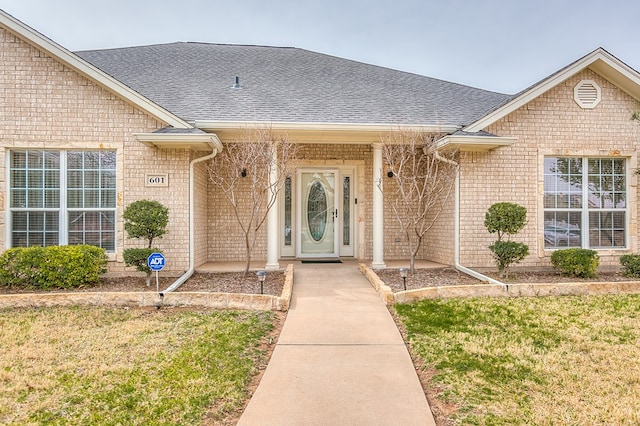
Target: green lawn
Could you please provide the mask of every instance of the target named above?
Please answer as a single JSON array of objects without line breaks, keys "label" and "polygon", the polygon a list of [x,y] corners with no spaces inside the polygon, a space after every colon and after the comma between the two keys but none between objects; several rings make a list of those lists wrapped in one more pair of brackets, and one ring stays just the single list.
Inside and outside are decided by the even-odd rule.
[{"label": "green lawn", "polygon": [[437,394],[437,399],[453,409],[446,424],[485,425],[640,425],[640,295],[612,296],[433,300],[395,307],[404,324],[412,349],[424,362],[424,368],[434,371],[431,386]]},{"label": "green lawn", "polygon": [[0,311],[0,424],[129,425],[178,425],[201,424],[204,418],[213,423],[223,423],[226,417],[240,409],[247,396],[247,385],[257,369],[256,365],[265,362],[265,351],[258,348],[274,325],[277,317],[271,312],[258,312],[120,309],[100,308],[44,308],[44,309]]}]

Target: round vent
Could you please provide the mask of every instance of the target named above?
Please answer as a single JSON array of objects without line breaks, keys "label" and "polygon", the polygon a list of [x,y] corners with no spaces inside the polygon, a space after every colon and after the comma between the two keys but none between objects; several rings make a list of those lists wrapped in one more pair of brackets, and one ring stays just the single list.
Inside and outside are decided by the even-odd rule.
[{"label": "round vent", "polygon": [[596,107],[601,100],[601,88],[594,81],[590,80],[583,80],[575,86],[574,91],[574,99],[579,106],[586,109],[591,109]]}]

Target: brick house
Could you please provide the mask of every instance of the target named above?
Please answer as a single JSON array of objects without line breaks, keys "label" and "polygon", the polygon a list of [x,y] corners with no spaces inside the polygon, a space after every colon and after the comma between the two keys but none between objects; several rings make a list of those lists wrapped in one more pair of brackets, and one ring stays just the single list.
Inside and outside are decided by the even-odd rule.
[{"label": "brick house", "polygon": [[[529,245],[531,254],[521,264],[527,267],[547,267],[552,250],[565,247],[597,248],[602,264],[615,266],[621,254],[637,251],[638,240],[637,155],[639,124],[631,119],[640,99],[640,74],[600,48],[514,96],[497,93],[293,48],[182,43],[72,53],[0,10],[0,206],[0,247],[88,243],[103,246],[110,255],[110,271],[124,271],[122,249],[140,244],[125,237],[121,213],[129,203],[143,198],[159,200],[170,209],[169,233],[158,243],[168,259],[168,269],[181,273],[207,262],[243,260],[243,245],[225,202],[208,179],[207,166],[212,158],[250,126],[263,125],[284,133],[301,148],[296,168],[262,230],[254,257],[275,270],[286,258],[341,257],[370,261],[374,267],[383,268],[386,260],[407,258],[404,245],[377,184],[386,180],[381,153],[381,135],[400,128],[446,135],[438,141],[438,150],[456,149],[459,166],[454,192],[428,236],[419,257],[442,263],[480,269],[494,266],[487,246],[495,239],[483,228],[484,212],[495,202],[508,201],[527,206],[529,223],[517,237]],[[329,231],[314,236],[308,221],[308,191],[321,191],[328,211],[337,211]],[[315,184],[321,174],[323,185]]]}]

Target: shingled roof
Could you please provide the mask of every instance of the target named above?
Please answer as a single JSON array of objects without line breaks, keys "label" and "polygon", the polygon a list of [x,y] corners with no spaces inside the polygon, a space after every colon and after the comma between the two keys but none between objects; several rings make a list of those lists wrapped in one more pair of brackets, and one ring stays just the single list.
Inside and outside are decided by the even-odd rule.
[{"label": "shingled roof", "polygon": [[[346,123],[408,125],[467,125],[506,100],[511,96],[436,79],[295,48],[195,43],[176,43],[124,48],[76,52],[82,58],[184,120],[247,121],[273,122]],[[241,88],[231,88],[238,76]]]}]

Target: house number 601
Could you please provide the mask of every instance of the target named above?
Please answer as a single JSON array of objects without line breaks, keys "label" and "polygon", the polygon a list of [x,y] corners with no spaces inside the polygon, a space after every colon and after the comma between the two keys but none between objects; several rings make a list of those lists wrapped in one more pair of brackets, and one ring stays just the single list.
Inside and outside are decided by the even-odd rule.
[{"label": "house number 601", "polygon": [[168,174],[145,174],[145,186],[158,187],[168,187]]}]

